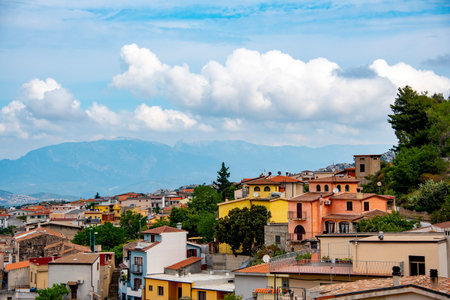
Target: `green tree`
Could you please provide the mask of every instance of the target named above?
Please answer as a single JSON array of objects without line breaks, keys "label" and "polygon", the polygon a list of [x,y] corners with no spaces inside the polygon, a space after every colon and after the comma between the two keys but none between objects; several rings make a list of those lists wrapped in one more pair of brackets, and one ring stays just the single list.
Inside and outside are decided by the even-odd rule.
[{"label": "green tree", "polygon": [[37,292],[39,296],[36,297],[37,300],[62,300],[64,295],[69,295],[70,291],[63,282],[59,284],[53,284],[53,286],[49,288],[45,289],[37,290]]},{"label": "green tree", "polygon": [[159,214],[159,213],[161,209],[158,204],[157,204],[155,208],[154,207],[153,212],[155,212],[155,214]]},{"label": "green tree", "polygon": [[121,228],[125,231],[127,240],[128,239],[135,239],[139,237],[140,237],[140,231],[146,230],[147,229],[146,225],[147,221],[146,217],[141,215],[141,214],[129,210],[122,213],[122,214],[120,218],[120,224]]},{"label": "green tree", "polygon": [[95,245],[102,245],[102,249],[105,251],[109,251],[118,245],[126,243],[126,236],[125,232],[122,228],[118,227],[114,227],[110,222],[106,222],[104,225],[88,227],[77,233],[72,241],[72,242],[76,244],[90,246],[94,241],[94,234],[95,236]]},{"label": "green tree", "polygon": [[214,213],[218,210],[217,205],[220,201],[220,196],[215,189],[210,186],[200,185],[195,188],[193,194],[193,199],[188,203],[188,207],[197,213],[206,212]]},{"label": "green tree", "polygon": [[237,251],[241,248],[244,255],[250,255],[253,247],[260,248],[264,243],[264,227],[270,218],[270,214],[264,206],[258,206],[252,205],[250,209],[246,208],[247,207],[241,209],[237,208],[232,209],[227,216],[219,219],[216,228],[216,237],[218,241],[230,245],[234,255],[237,255]]},{"label": "green tree", "polygon": [[170,226],[170,222],[164,217],[158,219],[150,225],[149,224],[148,228],[151,229],[163,226]]},{"label": "green tree", "polygon": [[218,180],[213,183],[217,186],[217,191],[220,195],[223,202],[226,198],[230,199],[234,199],[234,188],[233,184],[229,181],[230,174],[229,169],[229,167],[226,167],[224,162],[222,162],[221,169],[216,173],[218,174],[217,179]]},{"label": "green tree", "polygon": [[372,218],[368,219],[363,219],[357,223],[357,232],[377,232],[381,231],[386,232],[399,232],[409,230],[413,228],[416,223],[415,221],[408,221],[397,212],[394,212],[391,214],[380,216],[376,216]]},{"label": "green tree", "polygon": [[226,295],[225,294],[224,300],[241,300],[244,298],[241,296],[235,295],[235,293],[230,293]]},{"label": "green tree", "polygon": [[199,221],[197,225],[197,231],[202,238],[203,242],[209,242],[213,241],[215,232],[214,230],[216,226],[217,222],[217,221],[214,214],[210,213],[203,213],[205,214],[201,215]]},{"label": "green tree", "polygon": [[431,216],[431,220],[433,224],[438,223],[449,221],[450,221],[450,197],[447,197],[444,204],[442,205],[440,209],[433,212]]},{"label": "green tree", "polygon": [[437,210],[439,210],[446,201],[450,201],[450,183],[442,180],[438,182],[434,182],[433,180],[429,180],[424,183],[419,185],[419,189],[409,198],[409,205],[418,211],[425,211],[431,213]]},{"label": "green tree", "polygon": [[101,197],[98,192],[97,192],[94,198],[95,199],[100,199]]},{"label": "green tree", "polygon": [[444,100],[443,97],[439,103],[428,109],[427,114],[431,124],[429,130],[429,139],[433,144],[437,146],[440,152],[442,157],[446,157],[450,156],[450,100]]}]

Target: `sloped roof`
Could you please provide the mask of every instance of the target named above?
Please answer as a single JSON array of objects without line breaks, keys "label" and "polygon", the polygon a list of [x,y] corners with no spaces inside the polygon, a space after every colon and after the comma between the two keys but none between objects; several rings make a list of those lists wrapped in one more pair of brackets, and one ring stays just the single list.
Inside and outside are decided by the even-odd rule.
[{"label": "sloped roof", "polygon": [[5,271],[15,270],[16,269],[29,267],[29,263],[31,263],[27,260],[28,261],[25,261],[14,263],[7,264],[5,267]]},{"label": "sloped roof", "polygon": [[356,214],[328,214],[322,217],[322,218],[326,220],[348,220],[350,221],[355,219],[356,218],[360,217],[362,215]]},{"label": "sloped roof", "polygon": [[330,199],[345,200],[364,200],[369,198],[376,197],[387,199],[387,200],[392,199],[393,196],[385,195],[380,195],[373,193],[342,193],[340,194],[336,194],[330,197]]},{"label": "sloped roof", "polygon": [[318,200],[322,197],[323,198],[329,197],[329,196],[333,195],[333,193],[325,192],[308,192],[291,198],[290,197],[289,201],[297,201],[312,202]]},{"label": "sloped roof", "polygon": [[166,225],[158,227],[148,230],[141,232],[144,234],[157,234],[175,232],[187,232],[187,231],[176,228],[169,226]]},{"label": "sloped roof", "polygon": [[347,176],[331,176],[329,177],[325,177],[316,179],[312,179],[308,182],[313,183],[357,183],[360,181],[353,177]]},{"label": "sloped roof", "polygon": [[433,224],[431,225],[437,227],[444,229],[450,228],[450,221],[446,221],[448,222],[444,222]]},{"label": "sloped roof", "polygon": [[269,179],[263,178],[260,178],[246,182],[247,185],[279,185],[280,183]]},{"label": "sloped roof", "polygon": [[[367,293],[387,289],[393,289],[393,278],[387,278],[383,279],[360,280],[353,282],[319,286],[310,290],[321,294],[317,299],[326,299],[346,295],[344,294]],[[432,288],[429,276],[423,275],[421,276],[408,276],[399,278],[399,289],[403,286],[413,286],[422,287],[434,291],[450,294],[450,279],[446,277],[439,277],[438,281],[438,285],[436,288]]]},{"label": "sloped roof", "polygon": [[190,257],[186,259],[170,266],[166,267],[168,269],[177,270],[184,267],[188,266],[201,260],[203,258],[199,257]]},{"label": "sloped roof", "polygon": [[36,237],[40,235],[46,234],[56,236],[61,238],[65,238],[67,237],[63,234],[52,230],[51,229],[38,227],[36,229],[20,233],[15,235],[14,238],[16,241],[20,241]]},{"label": "sloped roof", "polygon": [[270,178],[270,180],[282,183],[295,183],[302,182],[304,181],[287,176],[280,175]]},{"label": "sloped roof", "polygon": [[68,255],[60,258],[52,262],[49,262],[49,264],[93,264],[98,257],[99,257],[99,253],[75,253],[77,254]]},{"label": "sloped roof", "polygon": [[266,274],[270,273],[269,268],[269,263],[265,263],[257,265],[248,267],[242,269],[234,270],[235,273],[255,273]]}]

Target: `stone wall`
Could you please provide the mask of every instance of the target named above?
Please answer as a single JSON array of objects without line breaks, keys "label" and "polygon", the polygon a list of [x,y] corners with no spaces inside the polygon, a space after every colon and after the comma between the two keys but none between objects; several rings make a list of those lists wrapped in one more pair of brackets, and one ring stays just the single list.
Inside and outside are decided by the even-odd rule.
[{"label": "stone wall", "polygon": [[45,253],[44,248],[48,245],[66,240],[61,237],[55,236],[48,234],[43,234],[35,237],[28,238],[17,242],[18,246],[18,255],[19,253],[18,261],[23,261],[28,260],[33,257],[44,257]]},{"label": "stone wall", "polygon": [[[268,246],[276,244],[278,246],[283,250],[286,251],[289,249],[288,240],[288,224],[286,223],[270,223],[264,227],[265,239],[265,245]],[[277,239],[278,236],[279,242]]]},{"label": "stone wall", "polygon": [[208,269],[215,270],[233,270],[238,269],[242,266],[244,262],[248,261],[250,258],[250,256],[239,255],[236,257],[232,254],[222,254],[216,253],[218,254],[210,254],[206,256],[206,261]]}]

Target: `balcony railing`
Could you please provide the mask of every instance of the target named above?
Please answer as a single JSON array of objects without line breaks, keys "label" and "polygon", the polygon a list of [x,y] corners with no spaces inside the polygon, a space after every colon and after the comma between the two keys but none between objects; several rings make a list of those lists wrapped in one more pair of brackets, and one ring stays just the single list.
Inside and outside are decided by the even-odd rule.
[{"label": "balcony railing", "polygon": [[403,272],[403,262],[385,261],[353,261],[349,259],[341,260],[321,260],[303,259],[297,260],[295,256],[288,257],[288,258],[271,261],[269,265],[269,271],[272,273],[317,274],[342,275],[378,276],[391,276],[393,266],[400,266],[402,274]]},{"label": "balcony railing", "polygon": [[307,216],[307,213],[305,212],[292,211],[288,211],[288,216],[289,220],[306,220]]},{"label": "balcony railing", "polygon": [[305,234],[289,233],[288,236],[288,240],[292,242],[300,242],[306,238]]}]

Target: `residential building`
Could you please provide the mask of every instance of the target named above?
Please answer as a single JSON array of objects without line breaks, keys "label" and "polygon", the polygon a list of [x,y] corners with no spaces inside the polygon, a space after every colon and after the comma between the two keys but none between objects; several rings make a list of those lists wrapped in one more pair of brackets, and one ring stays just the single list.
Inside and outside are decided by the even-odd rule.
[{"label": "residential building", "polygon": [[187,297],[193,300],[218,300],[223,299],[228,294],[234,292],[233,276],[228,273],[223,274],[197,273],[195,274],[188,274],[184,276],[165,274],[157,274],[145,276],[145,293],[143,299],[154,300],[164,300],[179,299],[182,297]]},{"label": "residential building", "polygon": [[24,261],[7,264],[4,271],[8,273],[8,289],[12,289],[29,288],[30,286],[29,278],[30,270],[30,264],[28,260]]},{"label": "residential building", "polygon": [[62,234],[49,229],[38,227],[38,228],[15,235],[13,239],[14,245],[14,254],[16,258],[16,261],[23,261],[28,260],[33,257],[44,257],[44,248],[50,244],[67,240],[67,238]]},{"label": "residential building", "polygon": [[361,185],[367,183],[368,181],[365,177],[376,174],[381,168],[381,155],[354,155],[355,169],[355,176],[357,180],[359,180]]},{"label": "residential building", "polygon": [[91,249],[87,246],[85,246],[74,244],[66,240],[50,244],[44,247],[44,255],[45,257],[52,256],[64,256],[78,253],[83,252],[91,252]]},{"label": "residential building", "polygon": [[70,240],[72,240],[77,233],[83,229],[83,227],[78,225],[74,225],[74,224],[55,221],[49,221],[51,222],[47,222],[40,224],[41,229],[42,228],[47,229],[60,233],[64,235]]},{"label": "residential building", "polygon": [[49,257],[30,258],[29,263],[30,272],[29,277],[30,288],[43,289],[48,288],[48,263],[56,259],[61,258],[58,256],[53,256]]},{"label": "residential building", "polygon": [[71,292],[69,296],[72,299],[81,299],[85,300],[92,299],[103,299],[101,296],[100,285],[101,274],[100,261],[100,253],[79,253],[77,254],[69,255],[58,259],[48,263],[49,285],[58,284],[63,283],[67,285]]}]

